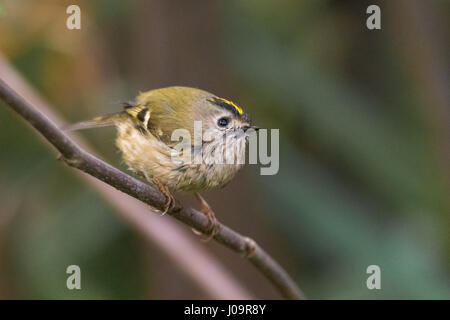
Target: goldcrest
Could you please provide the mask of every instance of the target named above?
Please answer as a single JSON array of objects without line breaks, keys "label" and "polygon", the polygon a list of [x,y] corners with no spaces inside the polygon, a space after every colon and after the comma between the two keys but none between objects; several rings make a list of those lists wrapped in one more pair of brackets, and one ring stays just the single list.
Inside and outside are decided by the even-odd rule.
[{"label": "goldcrest", "polygon": [[[243,162],[236,159],[245,159],[246,141],[246,131],[250,128],[259,129],[251,124],[249,116],[235,103],[199,89],[179,86],[174,86],[140,93],[134,102],[125,103],[123,112],[97,117],[91,120],[78,123],[66,128],[70,130],[75,130],[108,126],[115,126],[117,130],[116,146],[121,150],[123,159],[130,169],[158,188],[166,197],[165,213],[176,203],[171,191],[183,191],[194,192],[201,203],[203,212],[210,218],[210,222],[217,225],[214,214],[206,202],[199,193],[201,191],[225,186],[243,166]],[[174,130],[185,130],[191,138],[195,136],[195,127],[200,123],[204,139],[197,146],[192,140],[189,145],[192,157],[174,157],[174,150],[179,141],[172,139]],[[200,153],[202,161],[193,161]],[[218,156],[225,161],[215,161]],[[229,162],[230,157],[235,161]]]}]

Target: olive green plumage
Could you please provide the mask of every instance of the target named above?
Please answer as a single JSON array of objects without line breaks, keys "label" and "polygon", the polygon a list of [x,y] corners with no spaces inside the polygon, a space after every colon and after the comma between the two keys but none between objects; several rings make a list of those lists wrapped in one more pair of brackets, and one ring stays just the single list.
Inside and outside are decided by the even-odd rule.
[{"label": "olive green plumage", "polygon": [[[228,183],[242,166],[242,163],[231,163],[221,164],[208,162],[208,157],[212,157],[215,151],[221,153],[225,156],[232,152],[237,152],[239,157],[245,157],[246,140],[244,135],[238,133],[250,129],[250,118],[240,107],[230,101],[216,96],[208,92],[199,89],[184,87],[169,87],[140,93],[134,103],[127,103],[121,112],[96,118],[70,126],[67,130],[74,130],[107,126],[112,125],[116,126],[118,131],[116,142],[117,147],[122,151],[123,159],[130,169],[143,176],[150,182],[161,188],[176,191],[181,190],[194,192],[223,186]],[[177,129],[186,129],[194,138],[194,121],[201,121],[201,127],[204,135],[211,138],[211,142],[205,143],[200,147],[204,157],[202,163],[193,163],[192,161],[174,160],[172,156],[173,148],[180,141],[172,141],[172,133]],[[227,134],[226,143],[221,139],[213,139],[223,137]]]}]

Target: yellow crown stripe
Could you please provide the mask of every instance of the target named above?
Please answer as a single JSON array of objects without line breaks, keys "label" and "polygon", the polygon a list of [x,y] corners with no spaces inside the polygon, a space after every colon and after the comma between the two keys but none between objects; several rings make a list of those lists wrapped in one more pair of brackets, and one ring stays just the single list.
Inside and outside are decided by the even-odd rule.
[{"label": "yellow crown stripe", "polygon": [[233,102],[223,98],[218,97],[218,99],[219,99],[228,104],[234,107],[238,113],[242,115],[243,114],[243,110]]}]

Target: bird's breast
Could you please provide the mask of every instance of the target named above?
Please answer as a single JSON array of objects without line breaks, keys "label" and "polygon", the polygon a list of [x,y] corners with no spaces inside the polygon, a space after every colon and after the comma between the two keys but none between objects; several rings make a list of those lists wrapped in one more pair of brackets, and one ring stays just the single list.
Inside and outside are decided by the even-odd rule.
[{"label": "bird's breast", "polygon": [[[190,158],[173,158],[173,149],[163,143],[149,132],[143,133],[135,128],[133,121],[127,121],[118,125],[118,133],[116,144],[121,151],[125,162],[131,170],[142,175],[150,182],[157,180],[174,191],[199,191],[223,187],[232,180],[235,175],[242,167],[245,161],[245,139],[234,140],[227,143],[205,144],[199,149],[192,148]],[[200,159],[197,155],[201,150]]]}]

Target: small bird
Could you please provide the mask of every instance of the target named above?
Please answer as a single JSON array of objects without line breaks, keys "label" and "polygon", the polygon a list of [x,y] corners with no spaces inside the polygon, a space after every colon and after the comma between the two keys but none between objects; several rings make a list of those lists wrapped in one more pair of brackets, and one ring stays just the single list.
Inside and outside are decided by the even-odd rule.
[{"label": "small bird", "polygon": [[[158,188],[166,197],[163,215],[173,207],[176,201],[171,192],[181,191],[194,192],[201,205],[201,211],[209,218],[210,230],[209,236],[213,237],[218,231],[219,225],[211,208],[199,192],[210,189],[223,187],[230,182],[244,164],[237,159],[244,159],[249,129],[259,130],[259,128],[251,125],[250,117],[235,103],[199,89],[179,86],[173,86],[140,93],[134,102],[125,103],[123,111],[116,113],[98,117],[66,127],[68,131],[109,126],[115,126],[117,130],[116,146],[121,150],[124,161],[131,170]],[[195,122],[201,124],[202,137],[198,146],[191,140],[189,146],[191,157],[172,157],[180,140],[172,139],[173,131],[183,128],[191,137],[195,136]],[[193,159],[200,155],[202,161],[193,161]],[[218,156],[225,161],[215,161]],[[182,155],[183,151],[177,155]]]}]

